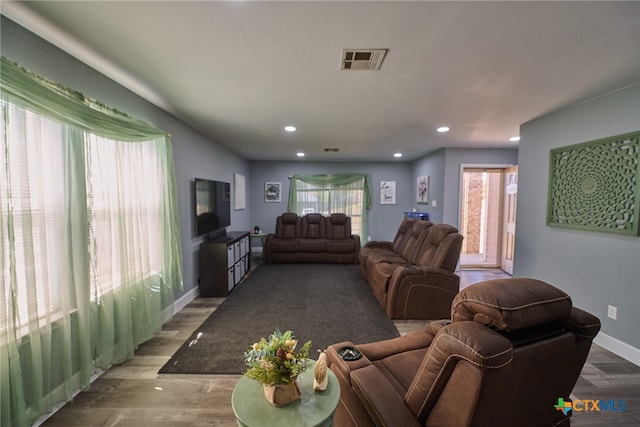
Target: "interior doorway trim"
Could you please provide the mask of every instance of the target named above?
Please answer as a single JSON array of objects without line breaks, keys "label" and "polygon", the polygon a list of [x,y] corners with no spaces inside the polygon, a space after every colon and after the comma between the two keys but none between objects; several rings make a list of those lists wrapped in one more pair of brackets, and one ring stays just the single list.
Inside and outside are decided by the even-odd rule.
[{"label": "interior doorway trim", "polygon": [[[490,169],[503,171],[506,169],[515,166],[515,164],[509,163],[461,163],[459,171],[459,189],[458,194],[459,194],[457,214],[457,225],[459,230],[463,230],[463,225],[462,223],[463,219],[461,214],[463,206],[465,189],[464,188],[464,171],[470,169]],[[502,194],[500,197],[500,205],[498,217],[498,229],[502,231],[502,223],[503,219],[502,217],[503,205]],[[497,242],[497,253],[501,255],[502,249],[502,234],[500,234]],[[495,267],[499,267],[500,257],[498,257]],[[484,267],[489,267],[489,265],[485,265]]]}]

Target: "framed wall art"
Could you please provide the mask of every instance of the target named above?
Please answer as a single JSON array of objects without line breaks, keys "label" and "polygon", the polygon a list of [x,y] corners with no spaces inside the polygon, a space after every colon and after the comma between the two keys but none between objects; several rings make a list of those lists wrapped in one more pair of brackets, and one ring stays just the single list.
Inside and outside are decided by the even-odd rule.
[{"label": "framed wall art", "polygon": [[234,174],[234,210],[240,210],[245,209],[246,205],[246,197],[245,176],[238,174]]},{"label": "framed wall art", "polygon": [[380,181],[380,204],[396,204],[396,181]]},{"label": "framed wall art", "polygon": [[429,176],[419,176],[417,179],[417,203],[423,204],[427,204],[429,200]]},{"label": "framed wall art", "polygon": [[547,212],[547,225],[551,226],[637,236],[639,231],[640,201],[640,130],[633,133],[615,136],[550,150],[550,170]]},{"label": "framed wall art", "polygon": [[265,202],[281,202],[281,182],[265,182]]}]

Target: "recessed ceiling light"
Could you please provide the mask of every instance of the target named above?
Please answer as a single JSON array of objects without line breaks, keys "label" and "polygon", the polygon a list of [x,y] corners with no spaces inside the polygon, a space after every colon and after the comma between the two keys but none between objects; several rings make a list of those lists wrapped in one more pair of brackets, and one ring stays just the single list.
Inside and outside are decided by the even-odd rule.
[{"label": "recessed ceiling light", "polygon": [[515,137],[511,137],[509,140],[509,141],[516,142],[520,140],[520,136],[513,136]]},{"label": "recessed ceiling light", "polygon": [[402,153],[394,153],[394,155],[392,155],[396,158],[398,158],[402,157]]},{"label": "recessed ceiling light", "polygon": [[442,127],[437,128],[437,132],[442,133],[447,132],[451,129],[450,128],[446,126],[442,126]]},{"label": "recessed ceiling light", "polygon": [[298,152],[296,155],[299,157],[304,157],[305,155],[305,153],[303,152]]},{"label": "recessed ceiling light", "polygon": [[296,131],[296,127],[294,126],[288,125],[290,126],[286,126],[285,125],[284,130],[288,132],[292,132]]}]

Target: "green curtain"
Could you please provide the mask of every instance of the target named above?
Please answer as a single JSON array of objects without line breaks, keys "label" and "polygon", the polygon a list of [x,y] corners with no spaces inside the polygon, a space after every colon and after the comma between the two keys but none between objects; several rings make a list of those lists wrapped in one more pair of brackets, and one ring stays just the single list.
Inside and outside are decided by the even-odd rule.
[{"label": "green curtain", "polygon": [[298,197],[299,187],[298,182],[301,182],[329,189],[343,188],[361,182],[362,196],[360,217],[361,215],[361,244],[366,243],[367,229],[367,214],[371,207],[370,177],[366,174],[350,173],[340,173],[342,174],[310,175],[295,175],[291,176],[290,181],[288,205],[289,212],[296,212],[298,205]]},{"label": "green curtain", "polygon": [[3,96],[12,102],[51,119],[78,129],[91,132],[98,135],[121,141],[143,141],[158,137],[169,138],[165,132],[148,124],[109,107],[78,92],[54,83],[25,69],[10,61],[3,56],[0,71]]},{"label": "green curtain", "polygon": [[0,183],[0,425],[28,426],[59,403],[69,401],[75,392],[88,387],[92,375],[130,357],[136,348],[162,326],[162,312],[172,312],[175,291],[182,288],[182,264],[177,203],[177,190],[171,140],[165,132],[36,75],[2,57],[0,77],[1,134],[0,139],[0,161],[4,167]]}]

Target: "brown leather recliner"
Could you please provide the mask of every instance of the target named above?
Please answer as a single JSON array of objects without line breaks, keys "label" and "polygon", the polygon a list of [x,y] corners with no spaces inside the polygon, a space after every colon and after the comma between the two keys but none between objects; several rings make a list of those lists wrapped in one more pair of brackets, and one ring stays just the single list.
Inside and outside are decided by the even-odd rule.
[{"label": "brown leather recliner", "polygon": [[360,236],[351,233],[351,218],[342,213],[332,213],[327,217],[326,239],[326,249],[327,253],[326,258],[327,262],[332,263],[358,263],[358,258],[361,245]]},{"label": "brown leather recliner", "polygon": [[326,253],[327,249],[326,238],[326,219],[321,213],[310,213],[302,217],[301,224],[301,237],[299,240],[299,262],[326,262]]},{"label": "brown leather recliner", "polygon": [[279,262],[299,262],[300,258],[300,243],[299,239],[301,234],[301,219],[296,213],[287,212],[277,217],[275,234],[271,234],[267,236],[263,250],[264,259],[266,263]]},{"label": "brown leather recliner", "polygon": [[440,319],[448,317],[451,303],[459,290],[459,276],[454,273],[460,254],[463,237],[454,226],[446,224],[433,224],[427,221],[417,221],[412,225],[400,254],[375,251],[367,257],[367,279],[376,297],[390,319]]},{"label": "brown leather recliner", "polygon": [[[537,279],[512,278],[486,281],[466,288],[455,297],[451,307],[451,320],[432,322],[423,330],[390,340],[359,345],[348,342],[331,345],[327,351],[329,366],[340,382],[341,395],[335,418],[335,427],[358,426],[445,426],[449,427],[468,426],[568,426],[570,413],[566,415],[555,407],[560,397],[567,403],[587,357],[593,339],[600,329],[599,318],[572,306],[571,298],[562,291]],[[341,351],[352,346],[363,354],[359,360],[345,360],[353,357],[353,352]]]}]

